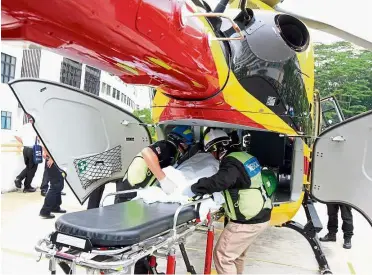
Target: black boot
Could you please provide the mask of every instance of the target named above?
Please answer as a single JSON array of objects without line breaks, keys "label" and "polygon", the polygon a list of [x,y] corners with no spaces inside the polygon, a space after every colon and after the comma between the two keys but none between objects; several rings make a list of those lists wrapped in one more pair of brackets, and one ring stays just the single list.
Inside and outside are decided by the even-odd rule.
[{"label": "black boot", "polygon": [[322,236],[319,240],[323,242],[336,242],[336,234],[332,233],[330,233],[326,234],[323,238]]},{"label": "black boot", "polygon": [[31,192],[29,193],[34,192],[36,191],[36,188],[30,187],[25,188],[27,187],[25,187],[23,191],[25,193]]},{"label": "black boot", "polygon": [[17,189],[21,189],[22,185],[22,181],[18,178],[16,178],[14,182],[15,182],[15,185]]},{"label": "black boot", "polygon": [[55,218],[55,215],[54,215],[50,213],[41,213],[39,214],[42,218],[47,219],[51,219]]},{"label": "black boot", "polygon": [[344,238],[344,241],[343,248],[347,249],[351,249],[351,238]]}]

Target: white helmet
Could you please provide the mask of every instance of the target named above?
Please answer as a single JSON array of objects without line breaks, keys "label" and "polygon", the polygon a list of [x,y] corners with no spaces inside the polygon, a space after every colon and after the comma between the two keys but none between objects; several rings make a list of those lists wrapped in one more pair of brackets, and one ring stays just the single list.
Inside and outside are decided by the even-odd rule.
[{"label": "white helmet", "polygon": [[229,137],[225,131],[218,129],[211,129],[204,137],[204,149],[206,152],[219,151],[218,149],[227,147],[230,143],[231,142],[231,138]]}]

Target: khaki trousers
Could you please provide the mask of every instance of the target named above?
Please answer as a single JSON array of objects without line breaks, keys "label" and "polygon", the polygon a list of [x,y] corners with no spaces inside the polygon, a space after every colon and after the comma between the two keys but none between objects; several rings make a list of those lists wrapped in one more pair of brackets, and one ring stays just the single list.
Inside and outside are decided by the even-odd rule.
[{"label": "khaki trousers", "polygon": [[221,235],[218,241],[214,250],[213,256],[216,269],[218,274],[243,274],[244,268],[244,261],[249,247],[253,242],[269,225],[269,221],[264,223],[254,224],[241,224],[235,223],[230,221],[226,226]]}]

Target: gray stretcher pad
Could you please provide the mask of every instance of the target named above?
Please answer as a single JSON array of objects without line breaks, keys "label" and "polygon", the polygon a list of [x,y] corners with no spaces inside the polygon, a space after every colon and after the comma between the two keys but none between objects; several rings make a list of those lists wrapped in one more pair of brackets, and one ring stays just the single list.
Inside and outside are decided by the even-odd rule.
[{"label": "gray stretcher pad", "polygon": [[[93,246],[97,247],[128,246],[135,244],[162,233],[172,228],[174,215],[180,204],[176,203],[159,203],[147,204],[140,200],[135,200],[126,202],[88,210],[65,214],[58,218],[55,224],[56,230],[60,232],[78,237],[89,238]],[[190,206],[181,210],[178,219],[177,225],[190,221],[196,218],[196,212],[194,206]]]}]

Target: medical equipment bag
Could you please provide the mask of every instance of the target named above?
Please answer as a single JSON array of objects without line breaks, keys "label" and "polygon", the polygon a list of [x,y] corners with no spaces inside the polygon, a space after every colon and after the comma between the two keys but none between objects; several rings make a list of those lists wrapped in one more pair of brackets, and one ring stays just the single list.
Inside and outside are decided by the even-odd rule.
[{"label": "medical equipment bag", "polygon": [[38,144],[38,140],[36,136],[34,147],[33,145],[33,160],[34,164],[38,164],[43,162],[42,152],[42,148],[41,145]]},{"label": "medical equipment bag", "polygon": [[268,169],[264,169],[261,171],[261,175],[263,183],[264,188],[266,191],[268,196],[271,197],[272,195],[275,191],[276,190],[278,181],[276,176],[274,172]]}]

